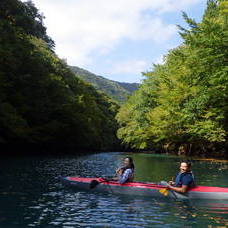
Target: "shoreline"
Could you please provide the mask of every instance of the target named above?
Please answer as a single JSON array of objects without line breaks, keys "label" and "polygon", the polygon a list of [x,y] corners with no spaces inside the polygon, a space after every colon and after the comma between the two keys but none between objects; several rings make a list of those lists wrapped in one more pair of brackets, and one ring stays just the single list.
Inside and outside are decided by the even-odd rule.
[{"label": "shoreline", "polygon": [[147,150],[134,150],[136,149],[128,150],[130,149],[124,150],[119,150],[109,149],[105,150],[85,149],[72,148],[61,146],[62,147],[55,146],[31,145],[27,145],[22,147],[22,145],[18,146],[13,145],[9,146],[2,146],[0,143],[0,150],[3,151],[2,156],[3,157],[9,157],[32,156],[40,156],[44,157],[55,156],[80,156],[98,153],[112,153],[110,152],[116,153],[120,152],[121,153],[145,154],[149,154],[169,156],[173,156],[185,159],[197,160],[198,161],[219,162],[224,163],[228,162],[228,157],[216,156],[207,156],[204,154],[200,155],[202,156],[192,154],[190,155],[180,154],[172,152],[166,152]]}]

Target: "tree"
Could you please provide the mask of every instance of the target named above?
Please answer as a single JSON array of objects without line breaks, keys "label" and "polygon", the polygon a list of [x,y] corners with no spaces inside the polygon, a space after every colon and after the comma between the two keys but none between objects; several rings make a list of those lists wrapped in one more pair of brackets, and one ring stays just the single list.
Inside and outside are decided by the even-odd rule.
[{"label": "tree", "polygon": [[73,73],[63,60],[59,59],[53,50],[54,46],[54,42],[46,35],[46,29],[43,25],[43,17],[38,11],[31,1],[24,3],[17,0],[3,0],[0,4],[0,104],[0,145],[26,145],[31,144],[45,146],[53,148],[59,148],[64,147],[76,150],[104,150],[112,149],[119,145],[116,136],[117,123],[115,117],[118,107],[116,103],[90,85],[84,82]]},{"label": "tree", "polygon": [[[196,145],[196,147],[214,144],[226,146],[227,136],[227,130],[228,104],[227,100],[228,90],[228,29],[226,9],[227,5],[227,1],[221,1],[209,0],[201,23],[197,23],[183,12],[183,17],[189,27],[188,29],[179,26],[180,34],[183,39],[183,44],[169,52],[164,59],[164,64],[154,65],[153,71],[145,73],[146,79],[140,89],[128,101],[120,110],[117,119],[121,126],[118,135],[124,142],[137,148],[142,148],[146,149],[169,144],[175,144],[177,145],[186,144]],[[131,129],[132,122],[135,130],[140,127],[140,133],[133,130],[130,136],[127,132]],[[146,87],[148,88],[147,93],[141,96]],[[142,147],[137,144],[137,140],[144,146]],[[127,110],[127,115],[124,115],[125,110]],[[135,113],[139,113],[139,119]]]}]

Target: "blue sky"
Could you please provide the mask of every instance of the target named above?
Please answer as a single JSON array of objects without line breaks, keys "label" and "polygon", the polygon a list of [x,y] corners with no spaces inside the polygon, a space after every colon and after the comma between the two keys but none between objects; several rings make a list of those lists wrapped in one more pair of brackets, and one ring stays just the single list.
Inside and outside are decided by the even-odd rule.
[{"label": "blue sky", "polygon": [[161,63],[164,55],[171,49],[177,46],[182,42],[177,30],[176,25],[186,26],[183,20],[181,11],[185,11],[190,17],[200,21],[206,5],[206,0],[107,0],[33,0],[34,4],[46,17],[44,21],[48,33],[54,40],[56,44],[56,52],[60,58],[66,59],[68,64],[81,67],[94,73],[116,81],[129,82],[139,82],[142,78],[141,72],[152,70],[152,63]]}]

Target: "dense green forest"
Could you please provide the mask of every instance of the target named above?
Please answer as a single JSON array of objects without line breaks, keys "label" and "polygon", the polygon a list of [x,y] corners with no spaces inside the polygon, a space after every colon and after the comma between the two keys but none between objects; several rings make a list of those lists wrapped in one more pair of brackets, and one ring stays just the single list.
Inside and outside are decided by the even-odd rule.
[{"label": "dense green forest", "polygon": [[96,75],[88,71],[78,67],[72,66],[71,67],[72,71],[79,77],[84,80],[90,83],[97,89],[104,92],[105,93],[120,104],[123,104],[132,93],[138,89],[139,85],[138,83],[127,83],[110,80],[101,76]]},{"label": "dense green forest", "polygon": [[54,50],[55,46],[54,42],[46,33],[46,29],[43,24],[43,17],[31,1],[23,3],[18,0],[1,0],[0,5],[0,119],[0,147],[3,148],[19,146],[32,146],[36,148],[52,148],[56,149],[67,148],[75,150],[113,150],[118,147],[119,140],[116,137],[117,123],[115,117],[119,106],[105,94],[96,90],[94,87],[75,76],[63,60],[59,59]]},{"label": "dense green forest", "polygon": [[227,156],[228,141],[227,137],[228,129],[228,0],[209,0],[201,22],[198,23],[183,13],[183,17],[189,27],[186,28],[179,26],[179,33],[183,39],[183,43],[175,49],[170,50],[168,54],[164,57],[164,64],[155,64],[152,71],[144,73],[145,78],[139,90],[137,90],[121,108],[117,116],[117,119],[121,127],[118,131],[118,136],[124,143],[130,147],[140,149],[155,149],[182,154],[201,154],[209,156],[219,155],[222,156]]},{"label": "dense green forest", "polygon": [[179,26],[179,32],[184,42],[178,47],[169,51],[164,58],[164,63],[153,65],[153,71],[145,72],[143,82],[140,86],[136,83],[131,84],[112,81],[96,75],[77,67],[70,67],[55,54],[55,43],[46,33],[46,29],[43,23],[43,16],[30,0],[23,3],[19,0],[1,0],[0,7],[0,148],[41,148],[59,150],[67,149],[75,151],[88,150],[119,150],[119,139],[126,146],[133,149],[156,150],[181,154],[215,156],[227,156],[228,141],[227,137],[228,129],[228,0],[209,0],[201,22],[197,22],[183,13],[183,17],[187,24],[187,28]]}]

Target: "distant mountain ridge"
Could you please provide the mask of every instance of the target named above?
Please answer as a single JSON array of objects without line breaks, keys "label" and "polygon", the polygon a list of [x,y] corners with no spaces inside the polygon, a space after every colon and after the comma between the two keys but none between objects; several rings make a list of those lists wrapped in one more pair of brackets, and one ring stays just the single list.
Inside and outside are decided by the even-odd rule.
[{"label": "distant mountain ridge", "polygon": [[108,95],[112,98],[120,103],[124,103],[129,96],[136,90],[138,89],[140,84],[138,83],[129,83],[121,82],[110,80],[102,76],[97,75],[90,72],[84,69],[74,66],[70,66],[71,70],[80,78],[90,83],[97,89],[102,91]]}]

